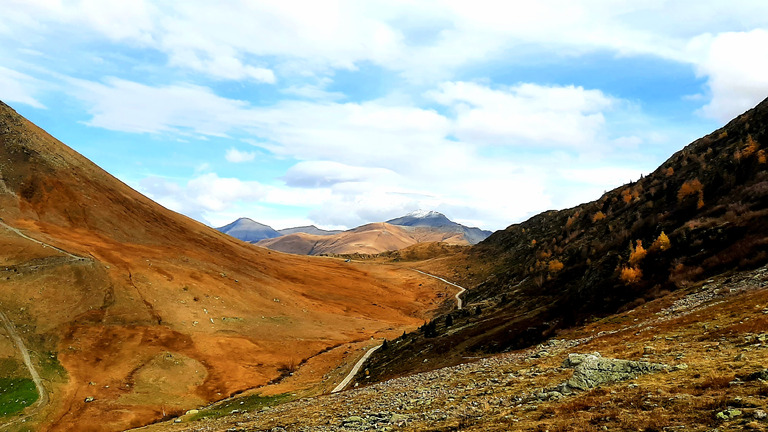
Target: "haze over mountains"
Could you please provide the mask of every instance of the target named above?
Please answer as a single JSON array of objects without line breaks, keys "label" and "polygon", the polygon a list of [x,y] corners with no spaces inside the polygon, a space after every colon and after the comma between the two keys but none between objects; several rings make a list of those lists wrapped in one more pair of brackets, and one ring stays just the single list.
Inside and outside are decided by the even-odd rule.
[{"label": "haze over mountains", "polygon": [[372,254],[401,249],[417,243],[441,241],[451,244],[466,245],[476,244],[489,236],[491,232],[472,227],[468,227],[452,221],[439,212],[418,210],[401,217],[381,223],[371,223],[346,231],[335,231],[321,230],[314,226],[291,228],[277,230],[243,217],[228,225],[216,229],[241,240],[274,250],[289,253],[308,255],[341,254]]}]

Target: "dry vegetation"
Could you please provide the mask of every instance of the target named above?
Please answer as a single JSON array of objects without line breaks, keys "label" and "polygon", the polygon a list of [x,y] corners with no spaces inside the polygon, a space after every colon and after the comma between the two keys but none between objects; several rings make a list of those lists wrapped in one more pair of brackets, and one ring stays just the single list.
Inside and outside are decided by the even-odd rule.
[{"label": "dry vegetation", "polygon": [[[347,263],[339,259],[294,256],[268,251],[239,241],[165,209],[132,190],[6,107],[0,104],[0,229],[0,307],[16,326],[45,382],[51,401],[24,424],[37,430],[116,431],[145,424],[256,387],[280,380],[284,392],[343,378],[344,370],[338,366],[355,359],[361,346],[382,338],[392,338],[429,320],[451,290],[428,283],[432,279],[405,269],[361,263]],[[3,369],[11,379],[25,373],[13,344],[2,344],[0,362],[14,364]],[[311,363],[313,372],[291,380],[290,371]]]},{"label": "dry vegetation", "polygon": [[[768,430],[768,385],[754,373],[767,370],[764,361],[768,348],[768,268],[707,281],[647,303],[633,310],[605,317],[587,325],[562,332],[556,337],[533,348],[472,361],[468,364],[400,378],[342,394],[290,402],[270,409],[239,412],[223,419],[155,425],[150,431],[223,431],[235,427],[244,430],[298,430],[339,431],[389,428],[394,431],[507,431],[559,431]],[[587,353],[596,351],[607,357],[655,362],[675,366],[671,371],[639,376],[634,380],[605,384],[591,390],[564,397],[540,397],[542,389],[553,388],[573,372],[560,366],[569,353]]]}]

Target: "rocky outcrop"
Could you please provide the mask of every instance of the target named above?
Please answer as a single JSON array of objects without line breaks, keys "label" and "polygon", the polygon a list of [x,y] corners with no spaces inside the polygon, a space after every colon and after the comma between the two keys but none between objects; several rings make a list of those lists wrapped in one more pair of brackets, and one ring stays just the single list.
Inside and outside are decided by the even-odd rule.
[{"label": "rocky outcrop", "polygon": [[563,367],[574,368],[574,373],[572,377],[556,388],[562,395],[591,389],[601,385],[635,378],[640,375],[670,370],[670,366],[665,364],[607,358],[603,358],[598,352],[590,354],[570,354],[563,363]]}]

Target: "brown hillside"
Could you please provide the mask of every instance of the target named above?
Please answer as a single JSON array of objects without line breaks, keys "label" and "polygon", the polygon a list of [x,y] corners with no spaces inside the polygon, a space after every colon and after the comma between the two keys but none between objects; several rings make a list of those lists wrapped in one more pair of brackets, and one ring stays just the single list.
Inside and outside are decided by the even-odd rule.
[{"label": "brown hillside", "polygon": [[385,223],[371,223],[339,234],[322,236],[298,233],[260,241],[256,245],[283,252],[307,255],[373,254],[377,254],[382,252],[402,249],[418,243],[439,241],[454,244],[465,245],[469,243],[458,233],[445,233],[425,227],[411,227],[397,226]]},{"label": "brown hillside", "polygon": [[[439,305],[436,291],[420,284],[424,277],[414,272],[329,259],[286,255],[254,247],[165,209],[129,188],[0,102],[0,290],[0,308],[19,331],[45,386],[51,401],[40,408],[28,408],[33,417],[24,420],[38,430],[112,431],[134,427],[279,378],[304,360],[327,351],[334,363],[313,360],[314,369],[330,371],[341,356],[334,347],[350,342],[399,334],[423,321]],[[0,344],[0,375],[12,377],[27,374],[12,344]]]}]

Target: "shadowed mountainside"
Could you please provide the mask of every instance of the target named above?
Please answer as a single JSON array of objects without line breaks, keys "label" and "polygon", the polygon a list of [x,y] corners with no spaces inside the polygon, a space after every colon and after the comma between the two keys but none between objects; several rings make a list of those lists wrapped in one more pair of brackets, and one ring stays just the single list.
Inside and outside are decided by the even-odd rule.
[{"label": "shadowed mountainside", "polygon": [[389,343],[390,349],[378,351],[369,362],[370,375],[376,380],[461,362],[463,357],[530,346],[567,328],[592,318],[635,307],[661,295],[715,275],[757,267],[768,262],[768,111],[768,99],[718,130],[681,149],[647,177],[608,192],[598,200],[566,210],[546,212],[496,233],[464,253],[419,264],[420,268],[470,288],[465,295],[467,309],[434,319],[418,332]]},{"label": "shadowed mountainside", "polygon": [[[355,341],[369,344],[371,338],[395,335],[425,319],[441,303],[433,289],[419,285],[425,279],[413,272],[330,259],[285,255],[252,246],[164,208],[140,195],[0,102],[0,281],[0,307],[22,336],[50,396],[50,403],[25,424],[38,430],[74,430],[113,431],[138,426],[281,378],[310,358],[318,379],[326,379]],[[25,375],[17,349],[10,343],[0,345],[0,374],[10,378]]]}]

